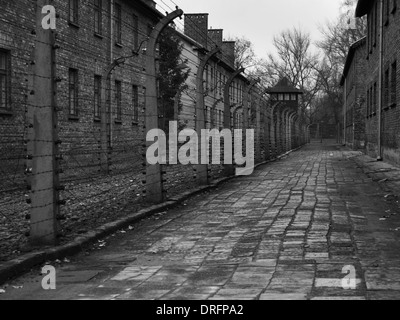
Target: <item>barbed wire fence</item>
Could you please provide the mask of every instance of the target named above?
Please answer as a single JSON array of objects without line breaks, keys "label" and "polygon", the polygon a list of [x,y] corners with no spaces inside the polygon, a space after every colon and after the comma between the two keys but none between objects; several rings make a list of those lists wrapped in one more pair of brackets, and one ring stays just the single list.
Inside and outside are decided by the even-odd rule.
[{"label": "barbed wire fence", "polygon": [[[18,80],[8,84],[11,93],[14,118],[4,118],[1,124],[0,187],[0,261],[19,254],[21,250],[29,250],[29,244],[47,245],[65,242],[96,227],[132,213],[146,206],[146,154],[145,127],[146,117],[153,116],[145,109],[145,100],[150,97],[141,84],[148,75],[143,69],[144,57],[141,53],[114,69],[110,79],[103,75],[109,60],[107,53],[89,42],[79,46],[65,29],[49,32],[43,30],[38,20],[41,10],[46,1],[38,1],[29,6],[30,15],[20,18],[27,20],[11,24],[9,30],[3,30],[10,38],[8,45],[11,60],[20,62],[19,67],[13,62],[13,78]],[[256,87],[250,96],[249,111],[249,128],[243,128],[243,121],[231,110],[231,128],[254,129],[256,133],[257,163],[284,153],[282,117],[270,112],[269,102],[263,96],[263,88]],[[168,199],[198,186],[195,165],[162,165],[163,189]],[[68,3],[57,3],[58,26],[68,25]],[[208,174],[210,181],[224,177],[224,165],[208,165]],[[211,129],[216,123],[223,128],[222,116],[210,111],[205,119]],[[126,45],[120,51],[120,56],[129,56],[134,45],[133,39],[124,39]],[[94,35],[94,25],[89,20],[80,24],[80,32]],[[113,50],[112,37],[104,33],[101,40],[110,44],[109,50]],[[197,120],[193,106],[191,115],[188,107],[184,118],[192,118],[195,125]],[[131,24],[122,21],[122,32],[132,28]],[[141,28],[139,33],[143,40],[150,36]],[[85,72],[93,63],[95,58],[94,72]],[[102,8],[104,15],[109,15],[107,8]],[[220,160],[224,160],[224,151],[222,147]],[[24,41],[25,46],[16,45],[18,41]],[[215,94],[212,98],[217,104],[219,99]],[[87,8],[92,9],[93,4],[86,2]],[[195,67],[199,67],[198,61],[191,61]],[[236,104],[239,115],[242,111]]]}]

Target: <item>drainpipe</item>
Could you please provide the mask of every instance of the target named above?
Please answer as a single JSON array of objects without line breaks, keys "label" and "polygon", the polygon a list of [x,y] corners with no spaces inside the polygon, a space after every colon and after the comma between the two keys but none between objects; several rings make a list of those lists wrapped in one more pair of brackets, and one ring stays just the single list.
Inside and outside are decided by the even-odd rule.
[{"label": "drainpipe", "polygon": [[[112,117],[113,113],[112,106],[112,85],[113,87],[112,81],[112,77],[110,73],[109,86],[109,106],[108,104],[109,112],[109,145],[111,150],[110,151],[111,153],[113,142],[113,121]],[[114,26],[113,22],[114,10],[114,0],[111,0],[110,3],[110,56],[109,60],[111,64],[112,63],[114,59],[113,51],[114,47]]]},{"label": "drainpipe", "polygon": [[343,142],[343,146],[346,146],[347,143],[346,138],[346,132],[347,126],[346,128],[347,116],[347,77],[345,78],[344,89],[344,109],[343,113],[344,115],[343,132],[343,137],[344,141]]},{"label": "drainpipe", "polygon": [[383,0],[379,0],[380,14],[380,24],[379,28],[380,32],[379,43],[379,65],[378,78],[379,76],[378,83],[378,154],[377,161],[381,161],[383,160],[382,155],[382,84],[383,50]]}]

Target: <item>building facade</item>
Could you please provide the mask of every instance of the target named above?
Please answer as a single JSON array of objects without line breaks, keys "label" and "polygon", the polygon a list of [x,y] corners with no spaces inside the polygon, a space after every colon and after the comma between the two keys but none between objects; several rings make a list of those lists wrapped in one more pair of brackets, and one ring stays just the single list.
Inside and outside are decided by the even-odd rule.
[{"label": "building facade", "polygon": [[[102,129],[101,120],[101,89],[107,87],[106,103],[107,107],[107,136],[109,148],[116,153],[130,150],[142,160],[141,149],[144,118],[143,109],[145,96],[144,83],[145,79],[143,45],[152,29],[163,16],[155,7],[155,2],[148,0],[72,0],[68,1],[52,1],[57,13],[56,28],[55,72],[57,81],[56,95],[59,130],[59,137],[62,142],[60,148],[65,160],[63,164],[65,171],[72,175],[91,175],[99,172],[100,160],[99,147]],[[12,1],[0,0],[2,19],[0,33],[1,88],[0,123],[1,148],[8,160],[4,159],[0,165],[12,171],[21,172],[15,165],[23,166],[24,142],[26,138],[26,113],[28,109],[29,79],[32,75],[31,69],[33,52],[35,43],[36,13],[36,1]],[[128,56],[124,64],[115,67],[109,74],[107,70],[115,59]],[[123,159],[116,158],[113,165],[115,169],[121,169]],[[92,170],[86,166],[83,173],[80,167],[82,163],[92,163]]]},{"label": "building facade", "polygon": [[366,38],[362,38],[350,47],[343,73],[340,85],[344,88],[344,105],[343,109],[344,135],[345,144],[354,150],[365,149],[366,145],[366,106],[370,104],[369,87],[365,93],[365,87],[366,49]]},{"label": "building facade", "polygon": [[366,98],[366,104],[364,108],[366,125],[365,136],[367,153],[372,156],[400,166],[400,96],[399,77],[397,65],[400,56],[400,36],[398,30],[400,23],[399,5],[397,0],[377,0],[371,1],[363,0],[359,0],[356,11],[356,16],[359,17],[367,16],[368,26],[366,41],[366,50],[365,57],[366,61],[365,82],[365,86],[364,90]]}]

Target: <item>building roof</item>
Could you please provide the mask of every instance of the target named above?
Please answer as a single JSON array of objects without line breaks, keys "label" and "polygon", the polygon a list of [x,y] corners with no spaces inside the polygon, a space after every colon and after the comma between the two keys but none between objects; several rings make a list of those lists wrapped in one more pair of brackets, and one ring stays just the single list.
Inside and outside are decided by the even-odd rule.
[{"label": "building roof", "polygon": [[373,5],[376,0],[359,0],[356,8],[356,12],[355,13],[356,17],[361,17],[367,14],[371,9]]},{"label": "building roof", "polygon": [[276,93],[291,93],[302,94],[304,93],[300,90],[291,85],[289,81],[286,77],[283,77],[277,84],[277,85],[273,87],[268,89],[266,92],[271,94]]},{"label": "building roof", "polygon": [[366,44],[366,37],[363,37],[354,43],[350,46],[346,61],[343,72],[342,77],[340,83],[341,86],[343,86],[349,70],[351,66],[355,53],[357,50],[357,49]]},{"label": "building roof", "polygon": [[153,19],[154,19],[158,20],[163,18],[164,16],[161,12],[156,9],[155,4],[153,1],[149,0],[138,0],[140,1],[134,0],[133,3],[135,5],[146,14]]}]

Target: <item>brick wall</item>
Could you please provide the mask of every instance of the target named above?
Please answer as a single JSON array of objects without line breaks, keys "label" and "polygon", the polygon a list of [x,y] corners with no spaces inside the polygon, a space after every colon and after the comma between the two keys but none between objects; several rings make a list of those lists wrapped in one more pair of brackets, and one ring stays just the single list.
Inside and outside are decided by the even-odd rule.
[{"label": "brick wall", "polygon": [[[389,10],[389,15],[384,14],[383,47],[382,94],[383,98],[382,109],[382,155],[384,160],[394,164],[400,165],[400,99],[400,82],[398,70],[393,69],[393,63],[399,64],[400,39],[398,31],[398,27],[400,24],[400,17],[399,6],[395,11]],[[377,33],[376,42],[374,37],[369,36],[372,43],[369,47],[367,58],[366,85],[366,92],[378,79],[379,56],[378,52],[379,44],[379,27]],[[368,112],[366,122],[366,136],[368,153],[373,156],[377,156],[378,118],[377,113],[373,112]],[[386,72],[388,72],[389,95],[386,99]],[[390,89],[394,82],[396,96],[392,98]],[[384,1],[385,11],[386,13],[386,5],[392,2]],[[371,20],[373,10],[368,15],[368,19]],[[375,5],[371,9],[376,10]],[[378,15],[378,26],[379,24],[379,13]]]}]

